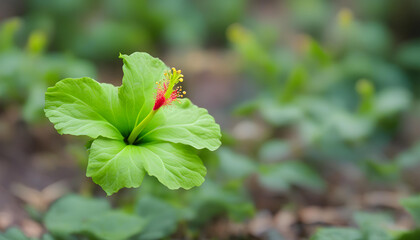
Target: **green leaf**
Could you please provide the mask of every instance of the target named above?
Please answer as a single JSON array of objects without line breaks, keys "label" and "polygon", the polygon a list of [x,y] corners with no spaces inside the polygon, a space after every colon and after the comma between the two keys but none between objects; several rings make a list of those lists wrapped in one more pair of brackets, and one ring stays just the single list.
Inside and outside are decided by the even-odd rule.
[{"label": "green leaf", "polygon": [[0,52],[5,50],[9,50],[14,47],[14,38],[17,31],[21,26],[22,24],[21,20],[18,18],[11,18],[11,19],[4,21],[0,26]]},{"label": "green leaf", "polygon": [[236,106],[233,112],[234,115],[237,116],[248,116],[255,112],[258,108],[259,107],[259,103],[258,99],[252,99],[254,100],[249,100],[239,104],[240,105]]},{"label": "green leaf", "polygon": [[124,239],[139,233],[143,228],[145,224],[144,220],[136,216],[127,214],[119,211],[111,211],[93,216],[85,223],[84,228],[85,230],[101,239],[107,239],[111,240]]},{"label": "green leaf", "polygon": [[308,75],[307,77],[307,72],[305,68],[298,66],[299,67],[295,67],[287,80],[286,85],[285,83],[284,89],[280,98],[281,102],[284,103],[290,102],[294,98],[299,94],[307,81]]},{"label": "green leaf", "polygon": [[388,214],[381,213],[358,212],[354,214],[354,220],[357,224],[363,233],[366,240],[391,240],[391,237],[386,230],[388,226],[392,223],[392,218]]},{"label": "green leaf", "polygon": [[10,228],[4,233],[0,233],[0,240],[31,240],[27,237],[26,237],[20,229],[13,227],[14,228]]},{"label": "green leaf", "polygon": [[302,109],[297,106],[290,104],[283,104],[281,105],[275,102],[271,101],[263,101],[260,105],[260,109],[261,115],[266,121],[274,126],[283,126],[288,124],[292,124],[298,122],[303,116]]},{"label": "green leaf", "polygon": [[187,189],[201,185],[204,180],[206,170],[201,161],[191,148],[183,145],[170,143],[160,143],[156,142],[139,145],[127,145],[124,141],[101,138],[97,138],[92,144],[88,165],[87,176],[92,177],[93,181],[101,186],[109,196],[124,187],[139,187],[145,174],[145,169],[149,175],[154,176],[163,184],[171,189],[176,189],[181,187]]},{"label": "green leaf", "polygon": [[401,203],[405,210],[412,216],[415,221],[417,225],[420,225],[420,196],[412,196],[401,200]]},{"label": "green leaf", "polygon": [[373,180],[384,181],[388,180],[389,181],[396,180],[400,178],[401,169],[397,164],[397,162],[383,162],[376,160],[368,159],[365,161],[366,165],[366,173],[369,178]]},{"label": "green leaf", "polygon": [[420,229],[415,229],[415,230],[403,232],[397,235],[394,239],[397,240],[416,240],[420,239]]},{"label": "green leaf", "polygon": [[64,235],[82,231],[84,224],[90,217],[100,214],[109,210],[110,208],[109,204],[103,199],[89,199],[74,195],[70,195],[62,198],[55,202],[52,206],[47,213],[45,217],[45,222],[46,228],[54,234],[60,235]]},{"label": "green leaf", "polygon": [[192,211],[192,215],[189,223],[194,226],[201,226],[210,221],[216,216],[226,214],[234,221],[244,221],[252,216],[255,212],[255,208],[246,191],[242,188],[226,188],[208,179],[201,187],[189,192],[191,201],[188,206]]},{"label": "green leaf", "polygon": [[114,139],[124,139],[120,132],[114,124],[120,121],[120,116],[118,102],[118,93],[117,88],[109,84],[101,84],[90,78],[81,78],[79,79],[65,79],[59,82],[53,87],[48,88],[46,95],[46,102],[45,111],[46,115],[60,134],[85,135],[94,138],[101,136]]},{"label": "green leaf", "polygon": [[[131,52],[140,47],[144,49],[150,49],[151,33],[146,26],[142,24],[140,25],[133,21],[125,21],[122,19],[116,19],[106,18],[99,21],[95,21],[88,25],[83,27],[83,34],[74,34],[69,42],[72,48],[72,53],[81,57],[98,61],[110,61],[120,52]],[[78,8],[77,12],[82,9],[89,11],[90,7],[89,6]],[[112,11],[117,14],[116,11],[116,7],[106,10],[104,5],[104,11]],[[127,17],[126,13],[118,13],[124,15]],[[62,17],[54,11],[61,19]],[[118,4],[122,5],[125,4],[121,2]],[[108,2],[103,4],[108,6]],[[139,15],[136,9],[135,11],[137,15]],[[134,9],[131,5],[129,8]]]},{"label": "green leaf", "polygon": [[310,240],[363,240],[362,235],[358,230],[350,228],[324,228],[317,231],[316,234],[311,237]]},{"label": "green leaf", "polygon": [[164,108],[158,112],[144,131],[142,138],[145,142],[161,140],[176,143],[180,143],[192,146],[198,149],[206,148],[213,151],[217,149],[221,144],[220,138],[221,138],[220,126],[216,124],[214,118],[210,115],[206,109],[200,108],[191,103],[190,99],[182,99],[171,106]]},{"label": "green leaf", "polygon": [[43,116],[43,112],[42,110],[44,106],[44,94],[46,86],[43,85],[45,84],[38,84],[40,85],[36,85],[32,86],[28,93],[27,99],[24,105],[23,104],[22,112],[23,118],[28,122],[34,122],[42,116]]},{"label": "green leaf", "polygon": [[292,146],[287,142],[282,140],[269,140],[271,141],[266,141],[261,147],[258,154],[259,159],[264,162],[275,162],[281,160],[290,155]]},{"label": "green leaf", "polygon": [[408,109],[411,102],[411,94],[407,90],[400,88],[396,88],[392,88],[386,89],[377,94],[375,101],[375,110],[376,114],[380,117],[386,117]]},{"label": "green leaf", "polygon": [[255,163],[249,158],[247,156],[236,153],[228,148],[222,148],[217,151],[220,160],[219,162],[220,168],[223,173],[229,177],[234,178],[242,178],[246,177],[255,172],[257,167]]},{"label": "green leaf", "polygon": [[398,50],[396,58],[401,65],[412,70],[420,70],[420,41],[416,40],[402,45]]},{"label": "green leaf", "polygon": [[52,206],[45,216],[45,224],[48,230],[55,235],[60,237],[75,234],[84,234],[93,235],[101,239],[117,240],[118,239],[125,239],[138,233],[141,231],[144,225],[144,220],[136,216],[130,215],[111,209],[107,201],[103,199],[91,199],[75,195],[70,195],[60,199],[55,203]]},{"label": "green leaf", "polygon": [[[48,233],[47,233],[43,235],[41,239],[42,240],[55,240],[55,238]],[[71,240],[70,238],[69,240]]]},{"label": "green leaf", "polygon": [[259,175],[259,180],[262,185],[267,188],[271,190],[278,191],[284,191],[289,189],[291,185],[295,185],[315,190],[321,190],[325,188],[325,184],[324,180],[320,177],[318,173],[308,166],[302,163],[295,161],[287,161],[289,162],[284,162],[274,165],[265,165],[261,167]]},{"label": "green leaf", "polygon": [[[30,238],[25,235],[20,229],[15,227],[10,227],[12,228],[7,229],[5,233],[1,233],[0,231],[0,240],[38,240],[38,238]],[[55,240],[48,234],[44,234],[40,240]]]},{"label": "green leaf", "polygon": [[396,159],[397,165],[403,167],[403,168],[407,168],[415,166],[419,164],[420,163],[420,159],[417,157],[420,156],[420,140],[413,145],[413,146],[408,149],[397,155]]},{"label": "green leaf", "polygon": [[366,137],[373,131],[374,127],[374,122],[371,121],[371,119],[362,117],[356,115],[352,115],[346,112],[338,112],[330,116],[331,121],[335,128],[335,129],[343,139],[350,141],[357,141]]},{"label": "green leaf", "polygon": [[308,53],[307,53],[312,59],[318,61],[316,62],[322,66],[325,66],[331,63],[331,56],[326,52],[318,42],[311,38],[310,37],[308,44]]},{"label": "green leaf", "polygon": [[170,205],[160,200],[160,199],[148,196],[143,198],[138,201],[136,208],[136,212],[143,218],[148,222],[145,227],[139,236],[134,239],[145,240],[161,239],[168,236],[176,231],[177,227],[178,218],[176,210]]}]

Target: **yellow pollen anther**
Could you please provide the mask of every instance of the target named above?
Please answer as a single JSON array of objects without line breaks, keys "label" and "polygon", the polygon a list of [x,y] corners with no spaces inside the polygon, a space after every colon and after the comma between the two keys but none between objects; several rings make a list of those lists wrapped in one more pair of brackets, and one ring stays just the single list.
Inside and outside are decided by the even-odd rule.
[{"label": "yellow pollen anther", "polygon": [[186,94],[186,91],[183,91],[183,94]]},{"label": "yellow pollen anther", "polygon": [[177,73],[180,74],[181,74],[181,70],[178,70]]},{"label": "yellow pollen anther", "polygon": [[181,78],[180,77],[179,82],[183,82],[183,78]]}]

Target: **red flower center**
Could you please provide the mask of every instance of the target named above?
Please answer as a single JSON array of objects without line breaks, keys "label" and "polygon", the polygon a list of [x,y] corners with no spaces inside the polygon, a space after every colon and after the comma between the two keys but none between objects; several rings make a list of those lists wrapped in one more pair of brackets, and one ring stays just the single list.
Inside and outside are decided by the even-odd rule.
[{"label": "red flower center", "polygon": [[182,87],[179,86],[174,89],[173,89],[176,84],[183,81],[182,77],[183,77],[180,70],[177,71],[175,68],[172,68],[172,71],[165,73],[165,79],[160,82],[156,82],[157,86],[156,88],[157,90],[155,98],[155,103],[153,109],[155,111],[159,109],[163,106],[165,106],[169,105],[175,100],[179,97],[183,97],[182,93],[183,94],[186,94],[186,92],[182,91]]}]

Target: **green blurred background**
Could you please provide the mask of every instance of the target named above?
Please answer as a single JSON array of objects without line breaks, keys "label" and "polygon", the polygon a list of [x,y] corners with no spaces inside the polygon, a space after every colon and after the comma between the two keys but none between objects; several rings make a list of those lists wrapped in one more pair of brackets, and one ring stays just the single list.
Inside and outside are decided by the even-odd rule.
[{"label": "green blurred background", "polygon": [[[308,239],[323,240],[420,239],[416,222],[420,222],[420,199],[414,195],[420,190],[419,176],[420,168],[420,0],[156,0],[0,0],[0,229],[5,239],[28,239],[23,235],[44,239]],[[200,155],[208,170],[205,184],[194,189],[169,191],[150,176],[138,189],[126,189],[108,198],[85,174],[87,154],[83,139],[58,135],[43,113],[45,89],[63,78],[89,76],[99,81],[121,85],[122,74],[119,53],[129,54],[135,51],[145,51],[182,71],[185,76],[184,88],[194,103],[209,110],[223,129],[223,146],[215,152],[201,151]],[[127,219],[119,218],[120,212],[145,220],[140,229]],[[78,224],[97,212],[110,214],[85,226]]]}]

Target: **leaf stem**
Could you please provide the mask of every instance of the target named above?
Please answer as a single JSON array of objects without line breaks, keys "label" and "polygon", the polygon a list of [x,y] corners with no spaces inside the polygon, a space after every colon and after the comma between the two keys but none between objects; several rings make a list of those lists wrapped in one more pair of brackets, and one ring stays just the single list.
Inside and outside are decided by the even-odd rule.
[{"label": "leaf stem", "polygon": [[128,142],[129,144],[133,144],[136,140],[138,136],[150,121],[156,113],[159,110],[157,109],[158,110],[153,110],[137,125],[130,134],[128,138]]}]

